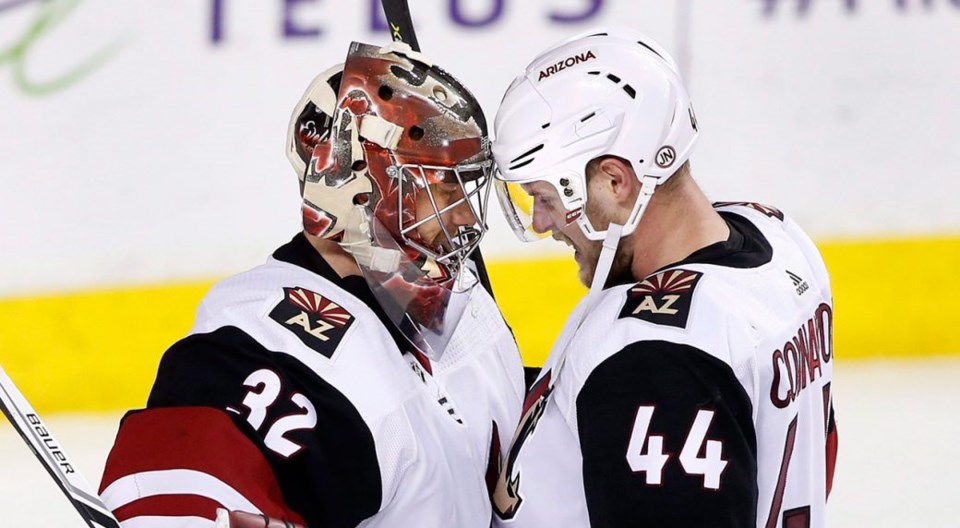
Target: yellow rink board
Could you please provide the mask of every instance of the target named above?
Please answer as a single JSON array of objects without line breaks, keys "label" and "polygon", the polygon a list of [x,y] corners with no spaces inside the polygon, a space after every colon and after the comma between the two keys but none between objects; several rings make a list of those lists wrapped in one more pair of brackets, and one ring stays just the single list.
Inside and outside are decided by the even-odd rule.
[{"label": "yellow rink board", "polygon": [[[0,300],[0,362],[40,412],[125,409],[143,406],[161,353],[190,329],[196,305],[213,281],[199,282]],[[835,298],[835,348],[839,360],[879,357],[914,357],[960,353],[960,334],[952,326],[960,313],[960,238],[933,238],[896,241],[819,243],[832,276]],[[572,307],[586,291],[577,281],[573,259],[489,262],[489,268],[498,301],[517,338],[526,363],[540,366]]]}]

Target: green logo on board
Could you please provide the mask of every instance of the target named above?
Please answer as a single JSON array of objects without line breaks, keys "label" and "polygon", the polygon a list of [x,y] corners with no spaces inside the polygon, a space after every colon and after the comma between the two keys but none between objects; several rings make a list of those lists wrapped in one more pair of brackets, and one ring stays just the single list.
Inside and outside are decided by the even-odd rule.
[{"label": "green logo on board", "polygon": [[74,61],[72,66],[48,79],[37,79],[29,74],[31,52],[46,39],[55,34],[58,27],[71,16],[83,0],[0,0],[0,17],[15,8],[35,4],[36,15],[28,24],[22,35],[13,39],[12,43],[0,46],[0,68],[10,66],[13,84],[24,94],[35,96],[51,95],[69,88],[85,78],[111,59],[122,48],[122,42],[118,40],[102,47],[92,54]]}]

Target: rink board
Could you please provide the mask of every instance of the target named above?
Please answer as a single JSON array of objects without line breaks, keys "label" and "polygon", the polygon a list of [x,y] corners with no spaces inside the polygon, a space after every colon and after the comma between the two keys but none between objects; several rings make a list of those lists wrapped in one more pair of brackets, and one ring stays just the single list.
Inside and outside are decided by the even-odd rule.
[{"label": "rink board", "polygon": [[[194,282],[0,300],[0,361],[40,412],[82,410],[113,410],[140,406],[144,402],[162,352],[190,329],[197,304],[214,280],[202,280]],[[954,277],[960,266],[960,238],[933,238],[892,241],[820,243],[832,276],[835,298],[835,350],[841,360],[872,358],[908,358],[960,353],[960,334],[950,329],[960,312],[955,303],[960,297],[960,282]],[[495,261],[488,264],[499,303],[517,338],[527,364],[541,365],[568,313],[586,290],[576,282],[576,269],[572,259]]]}]

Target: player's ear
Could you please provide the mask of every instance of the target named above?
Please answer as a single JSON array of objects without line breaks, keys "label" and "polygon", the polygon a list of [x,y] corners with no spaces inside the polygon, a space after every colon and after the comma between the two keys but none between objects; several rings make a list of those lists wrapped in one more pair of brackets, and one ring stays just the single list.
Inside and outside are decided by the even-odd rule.
[{"label": "player's ear", "polygon": [[622,159],[614,157],[606,157],[598,163],[596,177],[600,179],[600,183],[607,189],[614,201],[627,207],[632,208],[640,186],[639,181],[632,167]]}]

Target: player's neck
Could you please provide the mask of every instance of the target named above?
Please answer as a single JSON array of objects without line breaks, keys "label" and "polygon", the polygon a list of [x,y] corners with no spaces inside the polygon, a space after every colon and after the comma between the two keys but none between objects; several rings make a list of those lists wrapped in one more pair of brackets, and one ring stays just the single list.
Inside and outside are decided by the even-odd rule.
[{"label": "player's neck", "polygon": [[633,258],[631,270],[636,280],[641,280],[658,269],[684,259],[694,252],[712,244],[728,240],[729,228],[726,223],[713,208],[709,201],[692,179],[688,179],[666,196],[655,195],[637,229],[627,242],[633,245]]},{"label": "player's neck", "polygon": [[322,257],[341,278],[352,276],[361,276],[361,271],[353,256],[344,250],[338,243],[331,240],[318,237],[305,233],[306,238]]}]

